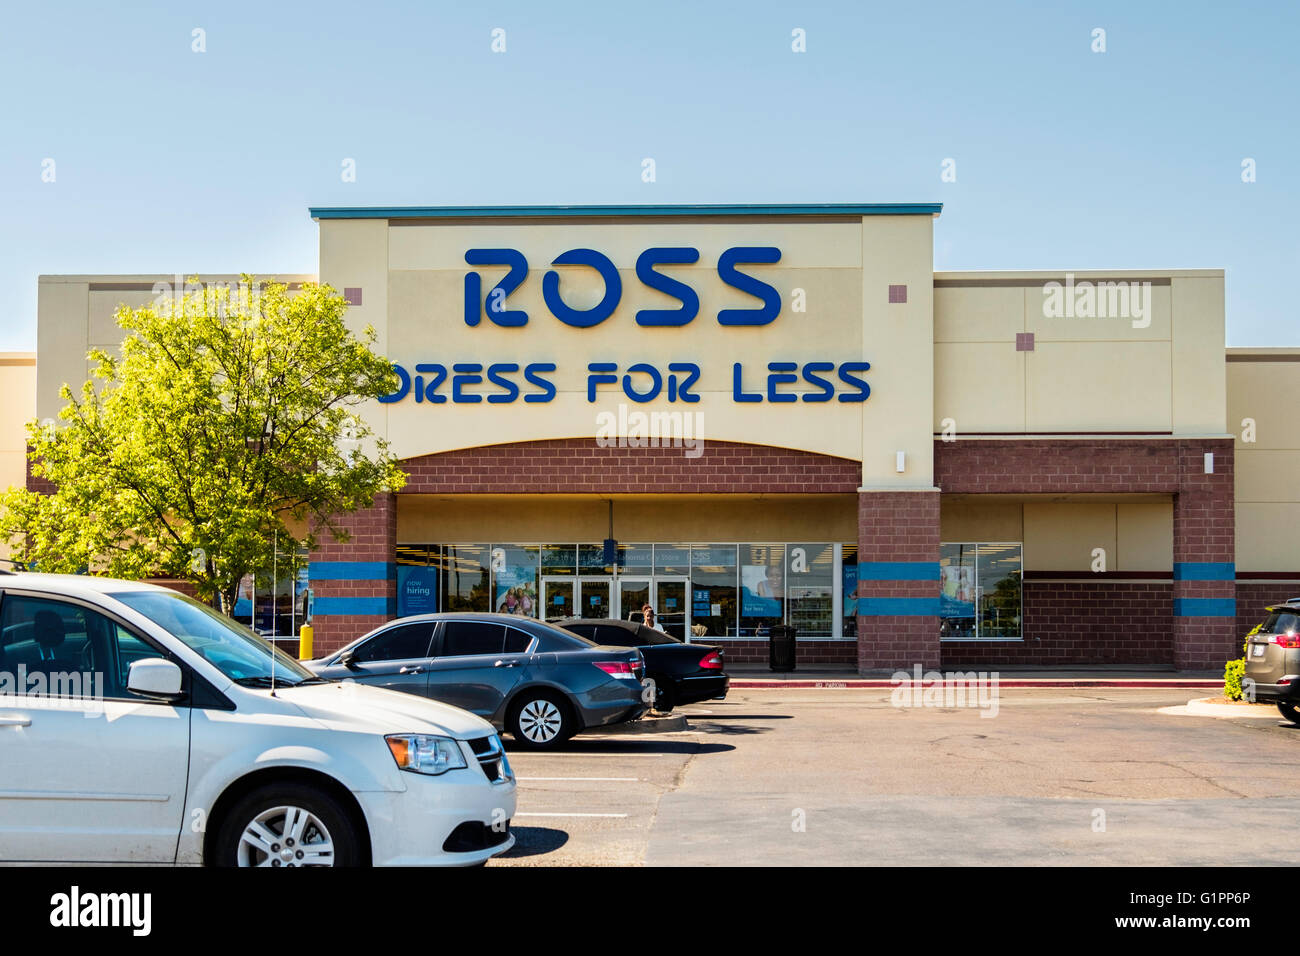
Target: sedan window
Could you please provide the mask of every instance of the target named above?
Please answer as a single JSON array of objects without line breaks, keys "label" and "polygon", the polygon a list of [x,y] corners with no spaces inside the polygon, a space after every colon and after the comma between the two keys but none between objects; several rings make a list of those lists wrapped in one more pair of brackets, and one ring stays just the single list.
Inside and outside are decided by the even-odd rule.
[{"label": "sedan window", "polygon": [[561,625],[568,632],[575,634],[592,641],[596,641],[597,629],[596,625],[572,622]]},{"label": "sedan window", "polygon": [[378,634],[358,647],[353,653],[353,660],[360,663],[396,660],[416,659],[428,657],[433,625],[429,621],[396,626]]},{"label": "sedan window", "polygon": [[531,635],[510,627],[505,628],[504,653],[525,653],[532,642]]},{"label": "sedan window", "polygon": [[593,640],[602,645],[622,647],[637,647],[641,642],[635,631],[620,627],[604,625],[597,628]]},{"label": "sedan window", "polygon": [[442,657],[498,654],[502,652],[506,630],[504,625],[490,622],[453,620],[443,623]]}]

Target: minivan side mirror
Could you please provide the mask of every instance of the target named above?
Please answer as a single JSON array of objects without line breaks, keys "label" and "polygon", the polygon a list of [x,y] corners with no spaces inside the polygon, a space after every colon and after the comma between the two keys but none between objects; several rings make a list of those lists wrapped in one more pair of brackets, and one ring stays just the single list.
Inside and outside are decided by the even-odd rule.
[{"label": "minivan side mirror", "polygon": [[160,658],[148,658],[132,662],[128,671],[127,690],[143,696],[167,699],[174,699],[182,696],[182,673],[180,667],[173,662]]}]

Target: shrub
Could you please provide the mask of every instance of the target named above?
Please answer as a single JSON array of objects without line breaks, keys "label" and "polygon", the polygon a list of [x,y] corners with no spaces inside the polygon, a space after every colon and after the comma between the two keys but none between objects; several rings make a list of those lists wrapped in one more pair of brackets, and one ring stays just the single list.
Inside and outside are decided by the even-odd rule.
[{"label": "shrub", "polygon": [[1243,658],[1226,662],[1224,676],[1224,697],[1234,701],[1242,699],[1242,680],[1245,668],[1245,660],[1243,656]]}]

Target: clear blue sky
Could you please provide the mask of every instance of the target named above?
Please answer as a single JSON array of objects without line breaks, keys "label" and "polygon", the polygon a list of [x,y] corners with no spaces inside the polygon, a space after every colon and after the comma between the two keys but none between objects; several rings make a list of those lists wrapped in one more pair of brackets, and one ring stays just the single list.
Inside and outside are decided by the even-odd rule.
[{"label": "clear blue sky", "polygon": [[[224,2],[17,4],[7,8],[0,52],[4,121],[0,150],[0,349],[33,349],[39,273],[315,272],[317,234],[308,205],[942,201],[946,208],[936,227],[935,266],[944,269],[1226,268],[1228,345],[1300,345],[1293,279],[1300,271],[1300,129],[1298,113],[1300,3],[920,3],[738,2],[250,3]],[[657,183],[640,181],[642,158],[657,162]],[[806,30],[807,53],[791,53],[792,29]],[[356,159],[357,182],[339,179],[344,157]],[[940,182],[941,162],[956,160],[957,182]],[[1092,53],[1092,30],[1105,28],[1107,52]],[[1257,162],[1257,182],[1240,181],[1245,157]],[[506,53],[489,49],[495,27],[506,30]],[[195,27],[206,30],[206,53],[190,51]],[[55,183],[40,181],[45,158],[55,159]]]}]

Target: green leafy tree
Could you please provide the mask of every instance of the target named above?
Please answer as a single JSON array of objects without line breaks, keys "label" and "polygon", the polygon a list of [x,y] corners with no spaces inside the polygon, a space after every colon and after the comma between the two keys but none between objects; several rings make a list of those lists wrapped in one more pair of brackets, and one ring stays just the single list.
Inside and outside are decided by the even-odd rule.
[{"label": "green leafy tree", "polygon": [[127,333],[119,355],[92,350],[92,377],[76,396],[65,384],[59,423],[28,425],[33,474],[53,483],[48,495],[17,488],[0,495],[0,536],[9,541],[16,559],[44,571],[89,571],[131,579],[160,576],[190,580],[201,596],[231,614],[244,575],[268,575],[276,540],[282,552],[314,547],[321,533],[345,541],[337,516],[369,506],[377,493],[399,489],[406,479],[384,441],[376,438],[357,412],[360,404],[397,389],[397,378],[389,361],[370,350],[376,334],[368,326],[358,337],[344,324],[345,300],[328,286],[309,284],[292,293],[280,283],[259,284],[246,275],[238,285],[189,283],[183,296],[163,298],[146,308],[119,308],[115,319]]}]

